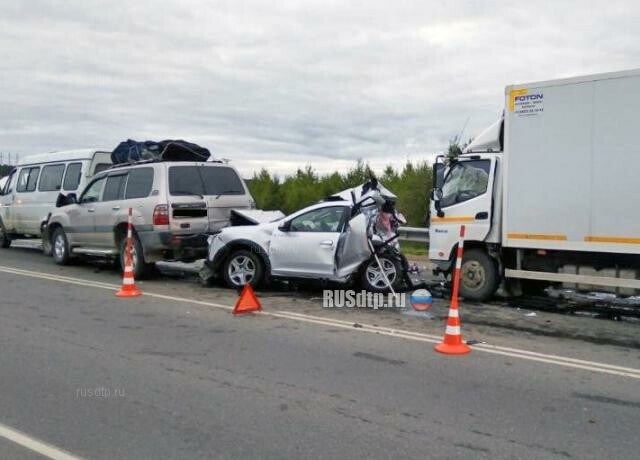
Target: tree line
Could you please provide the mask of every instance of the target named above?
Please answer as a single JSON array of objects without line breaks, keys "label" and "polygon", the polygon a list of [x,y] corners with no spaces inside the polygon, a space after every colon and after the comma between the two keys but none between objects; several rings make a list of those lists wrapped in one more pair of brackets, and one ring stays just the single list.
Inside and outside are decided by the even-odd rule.
[{"label": "tree line", "polygon": [[278,209],[287,214],[291,213],[340,191],[362,184],[373,175],[388,189],[398,196],[397,207],[405,216],[410,226],[424,226],[427,211],[428,195],[431,189],[432,175],[431,166],[426,162],[407,162],[399,171],[388,165],[381,174],[374,174],[367,163],[359,159],[351,168],[344,172],[335,172],[321,176],[310,166],[298,170],[293,174],[281,178],[264,169],[257,173],[247,183],[259,209],[272,210]]},{"label": "tree line", "polygon": [[14,167],[14,166],[4,164],[0,164],[0,178],[1,178],[8,175]]},{"label": "tree line", "polygon": [[[362,184],[374,175],[387,188],[398,196],[397,207],[405,216],[409,226],[425,226],[428,198],[432,185],[432,167],[426,162],[408,162],[399,170],[388,165],[381,174],[374,174],[369,165],[359,159],[351,168],[344,172],[335,172],[321,176],[310,166],[297,170],[294,174],[281,177],[263,169],[252,177],[247,183],[259,209],[272,210],[278,209],[288,214],[321,200],[335,193]],[[14,166],[1,164],[0,169],[0,177],[8,175]]]}]

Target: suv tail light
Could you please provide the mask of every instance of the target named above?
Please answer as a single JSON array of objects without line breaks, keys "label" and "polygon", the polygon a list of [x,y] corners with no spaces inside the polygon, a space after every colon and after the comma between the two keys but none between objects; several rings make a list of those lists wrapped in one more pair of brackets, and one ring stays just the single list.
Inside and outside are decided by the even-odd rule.
[{"label": "suv tail light", "polygon": [[153,214],[153,225],[169,225],[169,209],[167,204],[163,204],[155,206]]}]

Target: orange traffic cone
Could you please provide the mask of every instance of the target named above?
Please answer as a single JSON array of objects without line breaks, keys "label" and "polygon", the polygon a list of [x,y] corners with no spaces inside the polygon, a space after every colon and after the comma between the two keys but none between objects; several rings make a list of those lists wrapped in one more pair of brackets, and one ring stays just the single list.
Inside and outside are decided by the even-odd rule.
[{"label": "orange traffic cone", "polygon": [[250,284],[248,282],[244,287],[236,304],[233,310],[233,314],[235,315],[262,310],[261,305],[254,292]]},{"label": "orange traffic cone", "polygon": [[471,352],[471,348],[463,342],[461,332],[458,300],[461,264],[463,255],[463,248],[465,232],[465,226],[463,225],[460,230],[460,239],[457,252],[456,264],[454,272],[453,289],[450,307],[443,342],[435,346],[435,350],[441,353],[448,354],[465,354]]},{"label": "orange traffic cone", "polygon": [[132,254],[132,208],[129,208],[127,240],[125,252],[125,266],[122,285],[120,290],[116,294],[117,297],[136,297],[142,295],[142,293],[135,284],[133,269]]}]

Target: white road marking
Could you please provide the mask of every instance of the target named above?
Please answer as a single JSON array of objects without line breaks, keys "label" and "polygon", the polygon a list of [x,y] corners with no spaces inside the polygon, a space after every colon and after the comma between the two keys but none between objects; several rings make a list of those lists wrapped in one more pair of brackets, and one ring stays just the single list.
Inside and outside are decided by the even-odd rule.
[{"label": "white road marking", "polygon": [[[477,344],[472,346],[473,350],[481,351],[492,354],[516,358],[613,375],[640,379],[640,369],[619,366],[567,357],[487,344]],[[372,333],[427,343],[439,343],[443,337],[398,329],[387,328],[359,322],[359,327],[355,327],[353,322],[286,311],[263,311],[255,313],[257,314],[303,322],[342,328],[358,332]],[[0,266],[0,272],[4,272],[19,275],[84,286],[110,290],[118,290],[120,286],[84,279],[18,269],[12,267]],[[200,305],[230,311],[234,307],[211,302],[173,296],[144,291],[144,296],[178,302]]]},{"label": "white road marking", "polygon": [[0,423],[0,437],[4,438],[30,450],[40,454],[52,460],[81,460],[81,458],[73,455],[52,445],[32,437],[24,433],[7,426]]}]

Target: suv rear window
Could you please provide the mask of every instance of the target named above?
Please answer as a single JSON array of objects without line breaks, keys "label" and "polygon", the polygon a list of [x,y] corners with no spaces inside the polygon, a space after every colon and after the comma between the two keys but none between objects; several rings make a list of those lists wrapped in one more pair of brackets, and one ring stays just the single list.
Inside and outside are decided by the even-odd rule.
[{"label": "suv rear window", "polygon": [[148,168],[138,168],[129,170],[125,198],[128,199],[143,198],[148,197],[151,192],[153,184],[154,174],[153,168]]},{"label": "suv rear window", "polygon": [[206,166],[173,166],[169,168],[169,190],[171,195],[241,195],[245,193],[241,180],[233,169],[228,167]]}]

